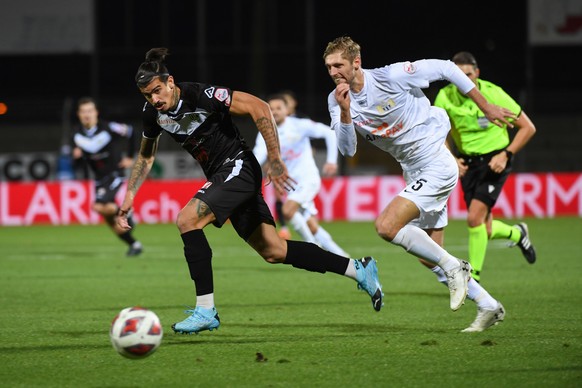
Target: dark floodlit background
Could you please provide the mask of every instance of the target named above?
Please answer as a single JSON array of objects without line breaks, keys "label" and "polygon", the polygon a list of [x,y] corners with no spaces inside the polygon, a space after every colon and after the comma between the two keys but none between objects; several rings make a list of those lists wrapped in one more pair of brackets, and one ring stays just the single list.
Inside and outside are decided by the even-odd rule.
[{"label": "dark floodlit background", "polygon": [[[0,48],[0,101],[9,108],[0,118],[0,154],[19,152],[58,152],[66,132],[74,120],[75,100],[88,94],[99,99],[102,117],[131,123],[138,128],[143,101],[133,81],[135,72],[148,48],[166,46],[172,51],[167,64],[177,81],[201,81],[250,92],[262,97],[282,89],[291,89],[298,95],[300,111],[319,121],[329,123],[326,99],[333,86],[323,64],[322,53],[328,41],[340,35],[348,35],[361,44],[364,67],[379,67],[393,62],[426,58],[450,59],[457,51],[466,50],[476,54],[483,78],[499,84],[519,102],[537,126],[538,134],[516,160],[517,171],[577,171],[581,168],[582,122],[581,103],[582,11],[576,2],[533,0],[473,2],[459,1],[438,2],[382,1],[367,0],[326,2],[305,0],[288,1],[264,0],[178,1],[126,0],[80,1],[88,7],[81,17],[55,21],[55,11],[46,11],[47,1],[25,0],[17,3],[1,0],[0,19],[17,26],[7,33],[15,46]],[[562,38],[544,42],[536,41],[527,33],[536,19],[529,12],[542,9]],[[388,174],[398,172],[387,156],[360,142],[367,151],[357,161],[362,172],[377,165],[386,166]],[[81,31],[89,38],[77,48],[59,48],[50,38],[61,37],[66,40]],[[242,131],[252,145],[256,131],[246,120],[239,120]],[[49,43],[43,46],[37,35],[34,47],[20,29],[27,25],[28,33],[44,36]],[[443,83],[437,82],[424,92],[432,100]],[[162,143],[162,150],[179,150],[166,138]],[[61,0],[49,3],[67,10],[67,2]],[[25,20],[10,19],[12,13]],[[19,50],[17,38],[24,42]],[[28,8],[23,17],[22,4]]]}]

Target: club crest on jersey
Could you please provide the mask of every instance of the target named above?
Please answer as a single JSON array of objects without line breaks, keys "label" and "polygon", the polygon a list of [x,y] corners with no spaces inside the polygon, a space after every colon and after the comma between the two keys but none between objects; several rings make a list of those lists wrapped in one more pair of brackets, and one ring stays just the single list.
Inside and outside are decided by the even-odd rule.
[{"label": "club crest on jersey", "polygon": [[230,97],[227,89],[221,88],[217,88],[214,94],[214,97],[221,102],[223,102],[228,99]]},{"label": "club crest on jersey", "polygon": [[212,98],[214,93],[215,89],[214,87],[210,87],[206,89],[205,88],[204,92],[208,98]]},{"label": "club crest on jersey", "polygon": [[388,99],[388,100],[381,103],[375,106],[376,110],[381,114],[390,111],[395,105],[395,103],[393,99]]},{"label": "club crest on jersey", "polygon": [[409,62],[405,62],[404,65],[404,69],[407,73],[411,74],[415,73],[417,69],[415,65],[413,63]]}]

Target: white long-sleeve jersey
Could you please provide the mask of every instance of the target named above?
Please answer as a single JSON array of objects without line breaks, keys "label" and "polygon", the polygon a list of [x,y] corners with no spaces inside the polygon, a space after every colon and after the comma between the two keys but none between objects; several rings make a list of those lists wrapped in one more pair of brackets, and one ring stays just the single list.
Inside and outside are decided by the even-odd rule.
[{"label": "white long-sleeve jersey", "polygon": [[[287,167],[289,175],[298,182],[304,178],[316,176],[319,177],[319,172],[313,157],[313,153],[309,139],[312,138],[321,138],[325,139],[327,151],[327,155],[326,159],[327,163],[337,163],[337,158],[338,154],[336,136],[329,126],[309,119],[288,116],[282,124],[277,126],[281,150],[281,157]],[[265,163],[267,159],[267,150],[265,142],[261,134],[258,133],[253,152],[261,165]]]},{"label": "white long-sleeve jersey", "polygon": [[351,100],[350,108],[352,124],[342,124],[340,120],[340,108],[332,91],[328,97],[328,106],[331,118],[331,127],[335,131],[338,141],[338,146],[342,154],[350,156],[355,155],[357,142],[355,131],[359,132],[363,137],[379,148],[389,153],[407,170],[419,168],[427,164],[440,149],[446,138],[448,130],[431,131],[431,126],[421,125],[428,124],[430,119],[448,120],[445,112],[441,108],[433,107],[421,89],[428,87],[431,82],[439,80],[447,80],[455,85],[465,94],[475,87],[472,81],[450,60],[425,59],[414,62],[402,62],[375,69],[362,69],[365,78],[363,90],[356,94],[349,91]]}]

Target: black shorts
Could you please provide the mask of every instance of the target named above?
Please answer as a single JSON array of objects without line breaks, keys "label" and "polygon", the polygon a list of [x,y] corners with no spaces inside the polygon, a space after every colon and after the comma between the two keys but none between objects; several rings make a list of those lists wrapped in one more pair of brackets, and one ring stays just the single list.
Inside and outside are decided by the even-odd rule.
[{"label": "black shorts", "polygon": [[479,200],[487,205],[489,209],[493,208],[511,171],[511,161],[509,161],[504,171],[498,174],[494,172],[489,168],[488,164],[492,157],[502,151],[501,150],[479,156],[461,156],[465,161],[468,166],[467,172],[461,179],[461,183],[464,194],[464,200],[468,209],[473,198]]},{"label": "black shorts", "polygon": [[125,179],[119,172],[115,172],[95,181],[95,203],[110,203],[115,202],[115,197],[125,180]]},{"label": "black shorts", "polygon": [[251,151],[243,151],[233,160],[224,163],[220,169],[213,174],[194,196],[208,205],[216,218],[214,225],[220,227],[230,218],[234,228],[242,239],[246,241],[261,223],[276,225],[262,194],[262,169]]}]

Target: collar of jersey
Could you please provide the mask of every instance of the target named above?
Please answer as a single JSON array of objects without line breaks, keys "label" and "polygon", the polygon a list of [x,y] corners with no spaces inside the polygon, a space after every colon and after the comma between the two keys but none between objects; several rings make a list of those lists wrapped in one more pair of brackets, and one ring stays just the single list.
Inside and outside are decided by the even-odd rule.
[{"label": "collar of jersey", "polygon": [[83,127],[84,133],[88,136],[92,136],[97,132],[98,126],[96,125],[92,127],[87,129]]},{"label": "collar of jersey", "polygon": [[179,111],[180,111],[181,107],[182,107],[183,101],[184,100],[180,99],[178,104],[177,105],[176,109],[173,111],[169,111],[167,112],[168,116],[177,116]]}]

